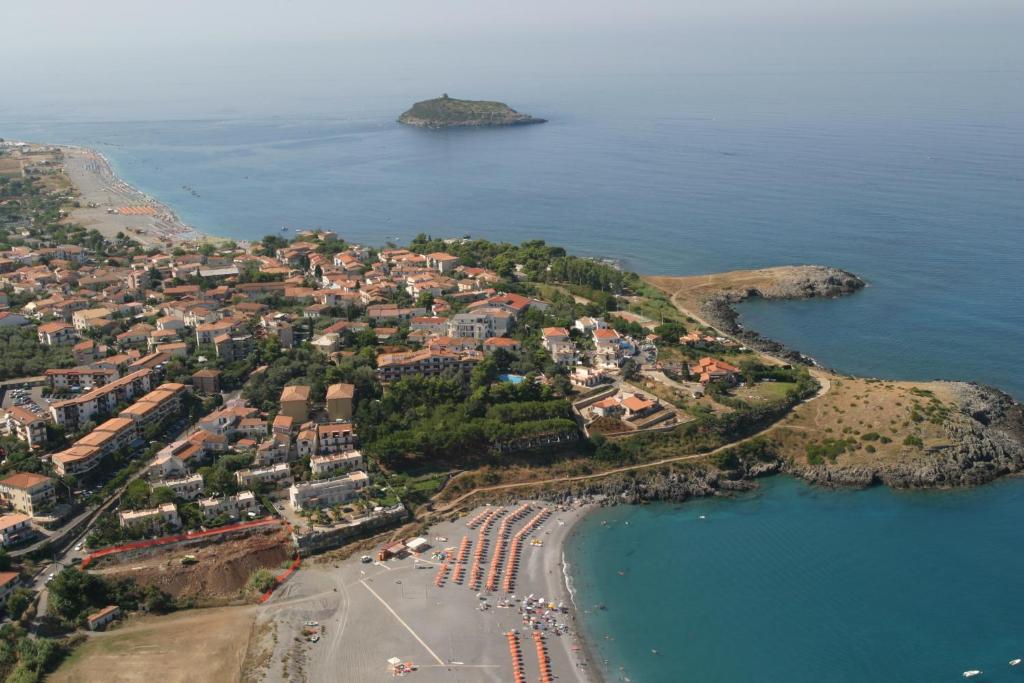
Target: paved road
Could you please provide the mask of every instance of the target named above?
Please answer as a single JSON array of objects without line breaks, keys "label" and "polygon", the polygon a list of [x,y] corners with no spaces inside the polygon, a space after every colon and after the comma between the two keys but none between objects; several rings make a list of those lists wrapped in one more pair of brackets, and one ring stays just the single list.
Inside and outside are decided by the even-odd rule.
[{"label": "paved road", "polygon": [[[43,562],[33,578],[31,588],[40,595],[36,615],[45,615],[48,602],[48,592],[46,586],[49,579],[63,569],[76,564],[76,559],[79,563],[88,553],[84,548],[84,540],[97,518],[112,507],[131,483],[146,474],[147,469],[143,468],[132,476],[105,501],[96,508],[81,513],[69,524],[64,526],[65,529],[73,528],[83,521],[87,520],[80,530],[74,533],[62,552],[55,552],[49,561]],[[62,532],[58,532],[32,545],[15,552],[11,556],[24,555],[54,540],[54,536],[59,536]],[[178,440],[192,427],[187,423],[180,431],[166,437],[170,441]]]}]

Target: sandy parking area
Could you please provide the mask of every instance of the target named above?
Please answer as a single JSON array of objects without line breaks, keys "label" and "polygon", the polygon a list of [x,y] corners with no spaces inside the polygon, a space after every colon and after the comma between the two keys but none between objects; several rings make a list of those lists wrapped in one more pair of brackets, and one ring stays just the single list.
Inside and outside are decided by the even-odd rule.
[{"label": "sandy parking area", "polygon": [[[440,563],[430,558],[433,551],[458,547],[463,536],[468,536],[476,547],[479,530],[468,529],[467,524],[482,508],[458,520],[437,525],[427,535],[433,548],[419,556],[363,565],[357,556],[337,564],[309,562],[259,612],[247,663],[248,680],[285,681],[392,680],[386,660],[393,657],[415,663],[418,669],[412,677],[418,681],[512,681],[512,664],[505,633],[518,628],[522,636],[523,665],[527,680],[538,680],[539,664],[532,639],[517,608],[498,608],[499,600],[509,596],[499,588],[493,594],[482,589],[483,601],[465,580],[460,586],[450,578],[441,588],[434,585]],[[572,525],[582,514],[581,510],[552,510],[553,514],[528,537],[541,540],[541,547],[524,543],[515,591],[519,597],[529,594],[571,604],[562,577],[561,546]],[[585,666],[579,666],[572,611],[555,617],[570,629],[567,635],[556,636],[545,632],[554,675],[561,681],[588,681]],[[487,534],[489,545],[483,564],[489,566],[498,540],[496,522]],[[301,637],[305,623],[316,621],[321,632],[319,643]],[[544,506],[532,503],[530,513],[510,527],[513,534]],[[489,609],[478,609],[485,601]]]}]

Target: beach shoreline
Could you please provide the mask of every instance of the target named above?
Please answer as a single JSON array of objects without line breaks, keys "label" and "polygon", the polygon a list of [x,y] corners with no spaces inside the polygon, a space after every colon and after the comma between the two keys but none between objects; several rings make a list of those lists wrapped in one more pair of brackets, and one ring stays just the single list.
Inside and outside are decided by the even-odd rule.
[{"label": "beach shoreline", "polygon": [[79,195],[79,206],[70,213],[69,220],[98,231],[110,240],[120,232],[147,246],[173,246],[200,242],[212,237],[183,222],[169,206],[135,187],[117,175],[109,159],[96,149],[60,144],[63,155],[62,170]]},{"label": "beach shoreline", "polygon": [[[393,657],[416,664],[416,680],[508,681],[514,673],[506,633],[517,633],[522,651],[522,669],[528,680],[535,680],[540,663],[534,652],[534,633],[542,634],[551,670],[560,682],[605,683],[590,644],[582,637],[564,559],[566,541],[581,519],[596,507],[592,502],[576,501],[561,504],[525,499],[500,505],[479,505],[448,516],[420,533],[432,547],[418,554],[405,553],[395,558],[364,563],[358,555],[339,560],[326,556],[310,559],[259,610],[248,649],[247,670],[268,682],[288,681],[298,660],[311,680],[329,680],[332,672],[346,671],[351,680],[376,680]],[[450,563],[466,537],[473,554],[481,547],[483,577],[495,566],[504,520],[510,520],[505,533],[522,530],[547,509],[547,515],[523,539],[513,585],[488,591],[485,582],[474,588],[469,557],[463,566],[462,579],[455,581],[455,564],[442,571],[445,560],[433,553],[445,552]],[[314,621],[322,632],[317,644],[295,636]],[[492,512],[496,514],[487,529],[472,522]],[[533,595],[533,606],[526,612],[522,600]],[[538,619],[545,625],[535,630],[526,620]],[[509,548],[496,564],[505,568]]]}]

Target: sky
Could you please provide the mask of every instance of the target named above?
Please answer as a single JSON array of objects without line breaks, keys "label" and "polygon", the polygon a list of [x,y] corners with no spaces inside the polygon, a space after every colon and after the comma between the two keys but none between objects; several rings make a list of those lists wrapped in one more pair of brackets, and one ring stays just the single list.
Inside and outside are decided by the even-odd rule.
[{"label": "sky", "polygon": [[469,84],[537,79],[689,73],[962,70],[1015,70],[1024,68],[1024,4],[1018,0],[521,0],[512,3],[481,0],[451,0],[370,2],[346,0],[58,0],[28,2],[0,1],[0,65],[0,118],[34,113],[56,117],[71,104],[88,100],[112,110],[133,110],[140,100],[168,110],[218,111],[234,102],[273,109],[287,102],[328,109],[332,92],[383,93],[421,84],[425,94],[433,94],[440,84]]}]

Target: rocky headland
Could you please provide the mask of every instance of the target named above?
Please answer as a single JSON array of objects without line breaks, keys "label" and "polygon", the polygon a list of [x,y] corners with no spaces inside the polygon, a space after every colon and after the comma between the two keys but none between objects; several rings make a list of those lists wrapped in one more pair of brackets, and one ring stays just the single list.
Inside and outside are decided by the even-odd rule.
[{"label": "rocky headland", "polygon": [[737,339],[749,347],[793,362],[815,364],[814,359],[741,326],[735,305],[752,298],[779,300],[840,297],[854,293],[865,287],[866,283],[857,275],[838,268],[815,265],[799,265],[686,277],[647,277],[648,281],[669,293],[677,305],[697,315],[705,323]]},{"label": "rocky headland", "polygon": [[411,108],[399,116],[398,123],[432,129],[460,127],[493,127],[537,124],[546,122],[546,120],[518,112],[504,103],[495,101],[479,101],[455,99],[445,94],[440,97],[415,103]]}]

